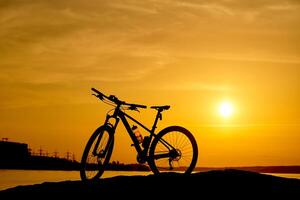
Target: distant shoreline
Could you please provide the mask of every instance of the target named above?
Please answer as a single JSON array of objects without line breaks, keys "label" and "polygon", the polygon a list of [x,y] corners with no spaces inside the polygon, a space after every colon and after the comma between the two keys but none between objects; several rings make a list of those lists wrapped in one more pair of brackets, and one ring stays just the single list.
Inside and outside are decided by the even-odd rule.
[{"label": "distant shoreline", "polygon": [[[67,167],[57,166],[47,166],[43,165],[39,166],[33,166],[21,167],[23,166],[17,167],[16,166],[10,167],[0,167],[0,170],[27,170],[46,171],[80,171],[80,168],[79,163],[73,163],[75,164]],[[109,164],[107,167],[106,171],[143,171],[147,172],[151,171],[149,167],[147,165],[133,164],[125,164],[117,165]]]},{"label": "distant shoreline", "polygon": [[[195,173],[200,172],[205,172],[215,170],[222,170],[231,169],[261,173],[285,174],[300,174],[300,166],[252,166],[248,167],[200,167],[196,167],[194,170]],[[79,169],[75,169],[73,168],[69,169],[63,168],[23,168],[19,167],[21,168],[14,167],[16,168],[0,168],[0,170],[26,170],[47,171],[79,171]],[[140,165],[136,164],[124,164],[123,168],[118,169],[118,165],[114,168],[109,167],[106,171],[146,171],[144,172],[151,171],[151,170],[144,165],[144,167],[139,169],[136,167],[131,167],[135,165],[138,166]]]},{"label": "distant shoreline", "polygon": [[[39,155],[32,155],[28,147],[28,144],[8,141],[0,141],[0,169],[15,170],[42,170],[65,171],[79,171],[81,166],[80,162],[79,162],[74,159],[61,158],[56,156],[53,157],[41,154]],[[226,167],[196,167],[193,172],[204,172],[214,170],[220,170],[233,169],[253,172],[262,173],[275,173],[296,174],[300,174],[300,165],[289,165],[285,166],[246,166],[234,167],[230,166]],[[125,164],[118,161],[113,161],[106,166],[106,170],[113,171],[151,171],[151,169],[146,165],[136,163],[134,164]],[[173,171],[180,171],[180,167]]]}]

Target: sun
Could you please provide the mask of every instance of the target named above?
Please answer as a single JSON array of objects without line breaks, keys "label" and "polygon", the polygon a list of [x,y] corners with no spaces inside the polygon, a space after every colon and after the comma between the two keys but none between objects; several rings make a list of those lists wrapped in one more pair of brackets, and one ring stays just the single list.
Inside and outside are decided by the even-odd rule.
[{"label": "sun", "polygon": [[228,102],[222,102],[219,107],[219,114],[224,118],[228,118],[233,115],[234,110],[233,105],[232,103]]}]

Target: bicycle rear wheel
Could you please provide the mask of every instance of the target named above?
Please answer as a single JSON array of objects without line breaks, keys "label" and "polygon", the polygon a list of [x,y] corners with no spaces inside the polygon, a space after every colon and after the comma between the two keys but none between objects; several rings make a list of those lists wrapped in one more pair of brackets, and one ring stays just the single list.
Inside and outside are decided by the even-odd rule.
[{"label": "bicycle rear wheel", "polygon": [[196,141],[192,134],[186,129],[182,127],[176,126],[172,126],[162,130],[153,141],[150,148],[149,153],[149,165],[154,174],[158,174],[164,172],[176,172],[188,174],[192,172],[196,165],[198,156],[198,149]]},{"label": "bicycle rear wheel", "polygon": [[80,171],[80,175],[82,180],[92,180],[100,178],[109,162],[112,152],[114,144],[114,140],[113,131],[110,127],[106,126],[101,126],[95,131],[88,141],[82,156]]}]

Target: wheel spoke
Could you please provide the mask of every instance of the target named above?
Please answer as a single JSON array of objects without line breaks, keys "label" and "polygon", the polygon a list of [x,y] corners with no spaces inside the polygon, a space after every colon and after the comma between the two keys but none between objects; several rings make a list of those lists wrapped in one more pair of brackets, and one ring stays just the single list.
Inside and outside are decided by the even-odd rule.
[{"label": "wheel spoke", "polygon": [[[162,171],[176,171],[180,170],[181,171],[190,173],[195,166],[197,159],[197,148],[196,143],[192,135],[186,129],[182,130],[182,129],[175,127],[176,128],[171,127],[175,130],[170,130],[161,135],[156,139],[156,143],[153,146],[150,151],[150,158],[152,158],[151,164],[149,163],[154,169],[154,173],[158,173]],[[170,145],[171,149],[168,149],[160,140],[164,141]]]}]

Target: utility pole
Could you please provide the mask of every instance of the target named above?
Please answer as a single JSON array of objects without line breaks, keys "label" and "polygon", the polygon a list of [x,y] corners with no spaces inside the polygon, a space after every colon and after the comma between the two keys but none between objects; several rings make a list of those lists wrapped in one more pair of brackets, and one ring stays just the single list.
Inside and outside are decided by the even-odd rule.
[{"label": "utility pole", "polygon": [[28,154],[31,156],[33,156],[33,150],[30,148],[28,148]]},{"label": "utility pole", "polygon": [[41,147],[40,146],[39,152],[39,156],[42,156],[43,155],[43,151]]},{"label": "utility pole", "polygon": [[76,161],[74,152],[72,155],[72,161],[75,162]]},{"label": "utility pole", "polygon": [[31,151],[31,156],[35,156],[36,153],[35,152],[32,148],[31,150],[30,153]]},{"label": "utility pole", "polygon": [[69,160],[70,160],[70,152],[69,151],[65,154],[67,155],[66,159]]},{"label": "utility pole", "polygon": [[57,158],[58,158],[58,152],[56,150],[54,153],[54,157]]}]

